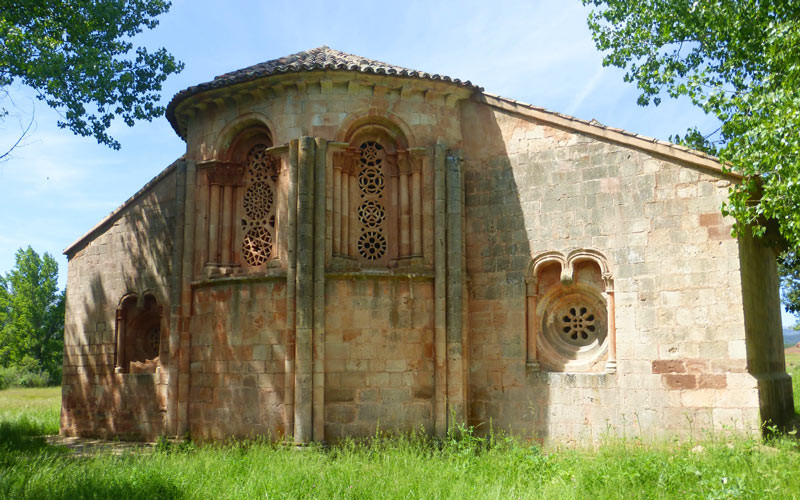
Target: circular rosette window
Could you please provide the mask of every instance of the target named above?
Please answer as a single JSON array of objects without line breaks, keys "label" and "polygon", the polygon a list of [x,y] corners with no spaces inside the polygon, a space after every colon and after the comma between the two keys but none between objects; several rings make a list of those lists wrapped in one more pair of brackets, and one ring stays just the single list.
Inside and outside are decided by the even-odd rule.
[{"label": "circular rosette window", "polygon": [[605,301],[600,293],[594,289],[573,286],[544,296],[539,308],[542,325],[539,348],[541,361],[550,369],[557,371],[593,371],[602,367],[601,361],[607,350],[607,311]]}]

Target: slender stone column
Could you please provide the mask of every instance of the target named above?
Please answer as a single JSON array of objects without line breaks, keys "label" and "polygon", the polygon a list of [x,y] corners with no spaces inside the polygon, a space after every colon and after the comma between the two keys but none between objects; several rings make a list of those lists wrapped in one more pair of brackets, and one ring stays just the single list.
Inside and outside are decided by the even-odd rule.
[{"label": "slender stone column", "polygon": [[324,196],[326,192],[327,140],[317,137],[316,142],[314,177],[314,223],[313,227],[314,243],[313,268],[313,363],[312,388],[313,402],[312,413],[313,429],[311,438],[315,441],[324,441],[324,388],[325,366],[325,268],[326,246],[326,201]]},{"label": "slender stone column", "polygon": [[296,250],[297,270],[296,279],[297,283],[296,294],[295,394],[294,437],[297,444],[308,443],[312,438],[312,389],[313,347],[312,342],[314,302],[314,233],[315,143],[312,137],[300,137],[298,151],[297,224],[297,245]]},{"label": "slender stone column", "polygon": [[195,211],[196,165],[194,161],[186,161],[186,192],[184,213],[188,215],[184,217],[183,238],[183,251],[181,267],[181,287],[179,315],[179,345],[176,353],[178,368],[178,383],[177,436],[183,436],[190,430],[189,411],[189,399],[191,383],[190,379],[191,375],[190,368],[191,361],[190,354],[191,342],[190,325],[193,294],[191,286],[194,255],[195,217],[191,216]]},{"label": "slender stone column", "polygon": [[233,202],[233,185],[225,185],[222,187],[221,234],[221,260],[220,264],[225,265],[229,265],[232,263],[231,256],[232,232]]},{"label": "slender stone column", "polygon": [[[242,264],[241,256],[242,232],[242,225],[240,221],[244,218],[244,207],[241,201],[243,197],[243,187],[240,185],[233,187],[233,198],[232,221],[232,230],[231,262],[237,264]],[[278,241],[277,234],[275,240]],[[277,250],[277,243],[275,246]]]},{"label": "slender stone column", "polygon": [[124,302],[117,311],[116,314],[116,343],[115,366],[115,373],[124,373],[124,368],[125,358],[124,345],[126,321]]},{"label": "slender stone column", "polygon": [[292,140],[289,144],[289,178],[287,194],[287,226],[286,230],[287,242],[286,325],[284,383],[285,387],[284,398],[284,421],[287,432],[294,432],[295,373],[295,364],[296,288],[297,263],[296,259],[297,227],[298,140]]},{"label": "slender stone column", "polygon": [[342,173],[340,192],[341,200],[341,207],[340,211],[341,221],[340,252],[341,255],[350,255],[350,195],[350,178],[349,169],[345,169]]},{"label": "slender stone column", "polygon": [[613,281],[610,275],[603,277],[605,283],[607,303],[608,331],[608,359],[605,366],[606,373],[616,373],[617,367],[616,336],[615,311],[615,296],[614,292]]},{"label": "slender stone column", "polygon": [[447,384],[448,416],[452,416],[454,420],[447,423],[450,427],[466,421],[466,389],[464,353],[465,338],[463,333],[464,309],[463,230],[463,192],[462,161],[460,151],[450,151],[446,157],[447,227],[446,239],[447,245],[447,352]]},{"label": "slender stone column", "polygon": [[537,325],[538,319],[536,311],[538,291],[538,285],[535,277],[528,277],[526,284],[526,342],[527,348],[526,365],[533,371],[539,371],[539,366],[537,348],[537,340],[538,330]]},{"label": "slender stone column", "polygon": [[187,191],[192,190],[195,197],[194,206],[194,213],[186,212],[185,217],[190,217],[195,219],[195,239],[193,243],[194,246],[195,262],[193,262],[193,270],[194,276],[198,276],[202,274],[204,268],[210,260],[208,253],[209,212],[210,190],[207,173],[203,174],[201,170],[196,170],[196,186],[191,186],[187,185]]},{"label": "slender stone column", "polygon": [[399,176],[399,210],[400,214],[399,221],[400,230],[399,245],[399,256],[404,257],[409,256],[411,251],[410,222],[409,189],[409,181],[407,172],[401,172]]},{"label": "slender stone column", "polygon": [[220,186],[217,184],[210,184],[209,209],[208,247],[207,257],[208,255],[208,263],[213,263],[218,264],[220,260],[219,251],[220,207]]},{"label": "slender stone column", "polygon": [[446,180],[445,163],[446,149],[444,144],[438,142],[434,149],[433,171],[434,183],[434,217],[433,238],[434,276],[434,355],[435,359],[434,370],[434,430],[436,435],[442,437],[446,435],[447,429],[447,340],[446,324],[447,282],[446,233],[447,229],[446,220]]},{"label": "slender stone column", "polygon": [[349,249],[348,254],[352,257],[358,257],[359,253],[357,247],[358,239],[360,235],[358,229],[359,225],[357,216],[359,193],[357,173],[352,172],[349,177],[350,183],[349,201],[348,212],[348,219],[350,219],[348,240],[349,244]]},{"label": "slender stone column", "polygon": [[342,195],[341,191],[342,171],[341,166],[337,161],[334,165],[333,176],[333,247],[333,252],[336,256],[341,252],[340,247],[342,228]]},{"label": "slender stone column", "polygon": [[411,253],[415,256],[422,256],[423,252],[422,247],[422,193],[421,172],[416,169],[411,175],[411,216],[412,238],[412,244]]}]

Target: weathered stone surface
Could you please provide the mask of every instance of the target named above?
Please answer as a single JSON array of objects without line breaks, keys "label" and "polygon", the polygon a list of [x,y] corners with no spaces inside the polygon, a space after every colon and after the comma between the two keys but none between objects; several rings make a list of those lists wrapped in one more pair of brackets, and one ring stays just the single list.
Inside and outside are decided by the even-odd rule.
[{"label": "weathered stone surface", "polygon": [[[235,73],[217,83],[182,93],[170,106],[171,120],[187,142],[187,155],[66,251],[69,258],[62,425],[65,435],[141,437],[188,432],[199,439],[292,435],[299,442],[371,435],[377,430],[419,430],[440,434],[463,420],[486,432],[489,424],[527,438],[549,442],[588,441],[612,433],[650,437],[726,428],[755,432],[766,418],[778,423],[792,412],[791,389],[780,346],[780,312],[774,256],[753,240],[731,238],[730,221],[718,212],[733,177],[723,173],[711,157],[486,94],[470,84],[418,73],[378,74],[364,68],[331,68],[309,51],[311,67],[264,63],[265,73]],[[125,316],[124,300],[142,302],[151,295],[161,309],[158,337]],[[128,362],[119,349],[126,347],[160,354]]]}]

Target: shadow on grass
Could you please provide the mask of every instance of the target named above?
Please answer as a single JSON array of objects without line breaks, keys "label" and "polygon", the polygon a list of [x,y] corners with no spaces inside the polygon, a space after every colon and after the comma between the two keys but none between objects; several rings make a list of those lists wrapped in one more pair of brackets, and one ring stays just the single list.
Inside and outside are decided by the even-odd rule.
[{"label": "shadow on grass", "polygon": [[[141,499],[178,500],[185,497],[184,493],[174,484],[163,478],[156,477],[138,478],[82,478],[76,479],[72,477],[67,483],[54,485],[44,481],[34,481],[27,484],[23,491],[7,491],[12,495],[7,498],[54,500],[105,499],[121,499],[132,500]],[[0,495],[4,492],[0,481]]]},{"label": "shadow on grass", "polygon": [[46,432],[45,425],[37,421],[22,416],[15,419],[0,420],[0,452],[7,453],[12,452],[16,452],[38,454],[44,451],[51,451],[57,453],[62,453],[65,451],[61,447],[49,446],[44,436]]}]

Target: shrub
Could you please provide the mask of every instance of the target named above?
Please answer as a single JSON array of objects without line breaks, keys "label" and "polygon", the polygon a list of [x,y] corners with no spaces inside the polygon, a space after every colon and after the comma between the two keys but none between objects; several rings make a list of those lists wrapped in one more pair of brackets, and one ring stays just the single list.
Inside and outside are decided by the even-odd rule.
[{"label": "shrub", "polygon": [[29,358],[25,358],[20,364],[7,367],[0,367],[0,389],[16,387],[45,387],[49,385],[53,382],[50,375],[47,371],[40,368],[37,363]]}]

